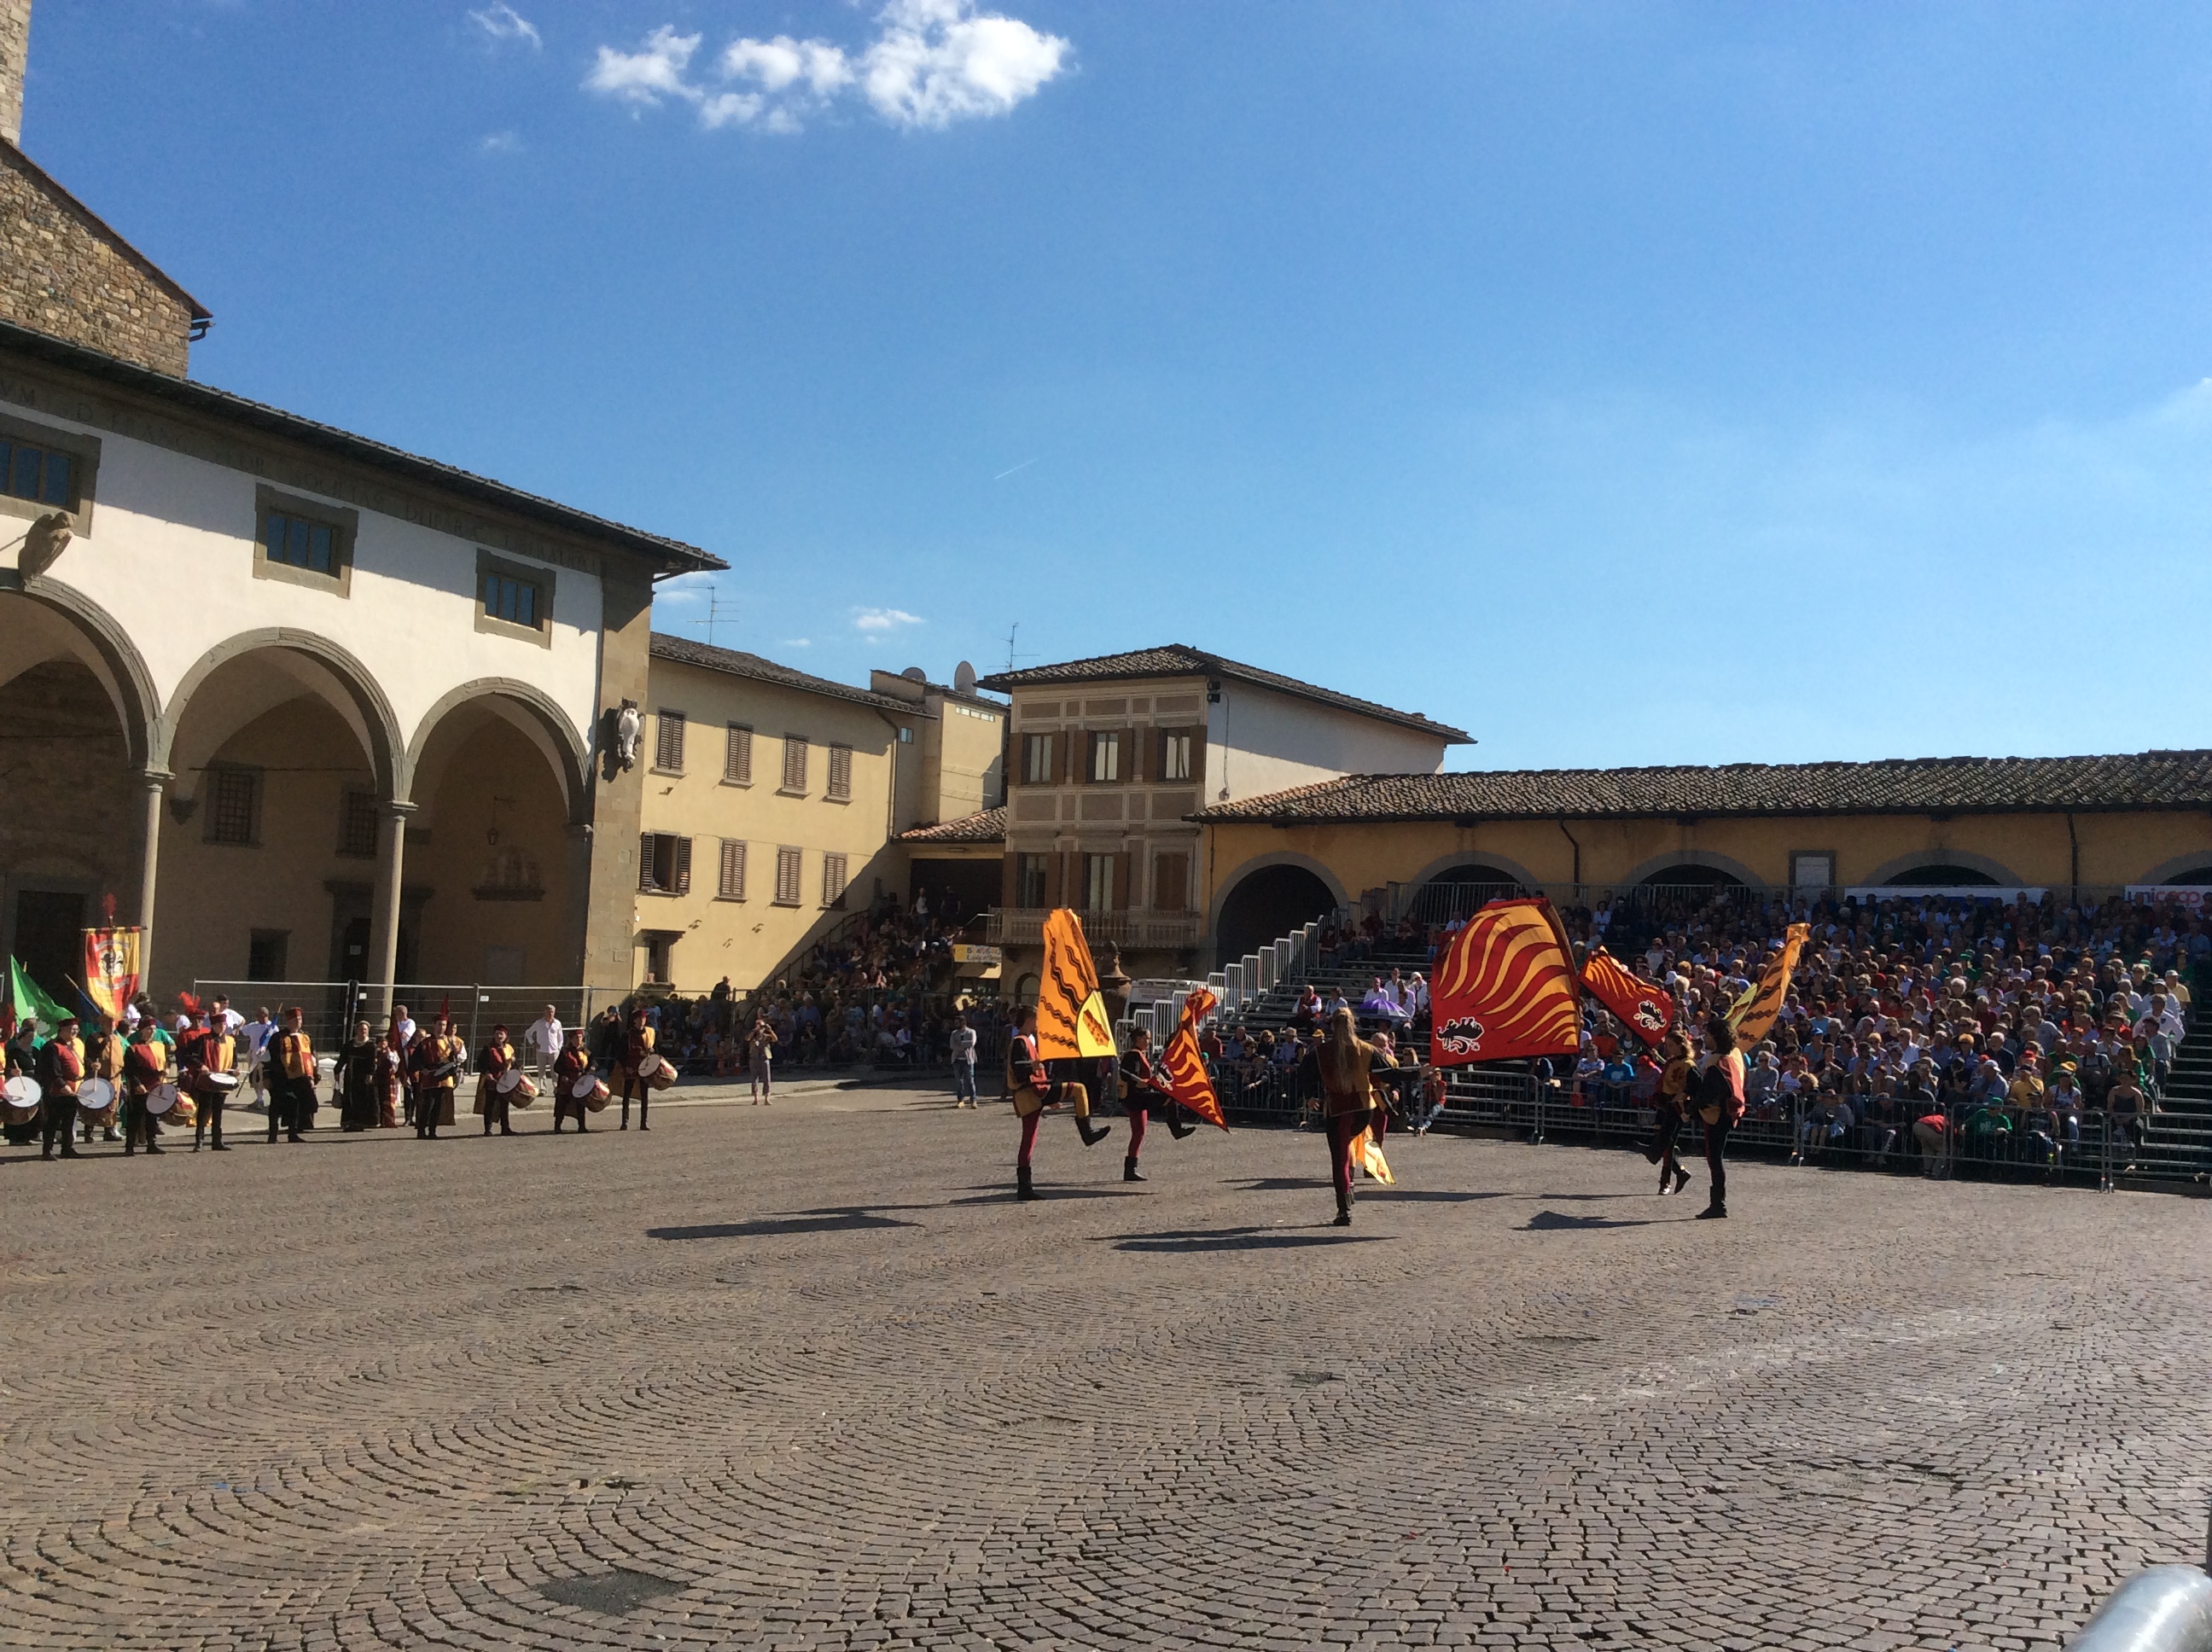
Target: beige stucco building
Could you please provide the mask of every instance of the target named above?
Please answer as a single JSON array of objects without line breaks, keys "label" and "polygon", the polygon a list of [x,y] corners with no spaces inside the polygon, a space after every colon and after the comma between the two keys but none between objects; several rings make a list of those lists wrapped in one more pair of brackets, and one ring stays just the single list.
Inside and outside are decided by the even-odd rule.
[{"label": "beige stucco building", "polygon": [[1209,969],[1216,945],[1243,943],[1233,911],[1228,932],[1204,902],[1213,878],[1194,813],[1200,808],[1360,769],[1433,774],[1449,747],[1470,738],[1455,728],[1181,644],[997,674],[979,685],[1010,694],[1012,709],[1000,895],[991,936],[1008,950],[1007,980],[1016,987],[1033,965],[1044,912],[1064,904],[1081,910],[1095,945],[1114,944],[1132,975],[1186,975]]}]

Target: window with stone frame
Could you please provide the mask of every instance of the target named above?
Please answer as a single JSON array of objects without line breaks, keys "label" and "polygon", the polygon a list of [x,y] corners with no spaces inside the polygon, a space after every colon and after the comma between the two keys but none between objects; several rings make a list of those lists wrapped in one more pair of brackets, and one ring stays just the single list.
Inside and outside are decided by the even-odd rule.
[{"label": "window with stone frame", "polygon": [[722,840],[720,843],[720,855],[718,898],[742,902],[745,897],[746,843],[741,841]]},{"label": "window with stone frame", "polygon": [[1048,732],[1030,732],[1023,736],[1023,783],[1029,785],[1050,785],[1056,779],[1054,766],[1054,736]]},{"label": "window with stone frame", "polygon": [[1160,758],[1158,778],[1164,781],[1187,781],[1192,778],[1191,763],[1192,742],[1190,732],[1186,729],[1168,729],[1160,731],[1159,738]]},{"label": "window with stone frame", "polygon": [[692,839],[666,834],[641,834],[639,892],[678,896],[690,892]]},{"label": "window with stone frame", "polygon": [[1121,778],[1121,731],[1093,731],[1090,735],[1089,780],[1093,784],[1117,782]]}]

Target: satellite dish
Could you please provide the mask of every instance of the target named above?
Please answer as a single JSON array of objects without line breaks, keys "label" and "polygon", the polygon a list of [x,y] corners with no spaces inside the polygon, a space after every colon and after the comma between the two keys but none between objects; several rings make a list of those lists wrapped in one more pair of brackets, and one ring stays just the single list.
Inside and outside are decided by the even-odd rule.
[{"label": "satellite dish", "polygon": [[953,678],[953,687],[957,692],[971,695],[975,692],[976,683],[976,673],[973,665],[963,659],[957,665]]},{"label": "satellite dish", "polygon": [[900,675],[906,679],[918,683],[927,683],[927,679],[926,671],[921,665],[912,665],[904,669]]}]

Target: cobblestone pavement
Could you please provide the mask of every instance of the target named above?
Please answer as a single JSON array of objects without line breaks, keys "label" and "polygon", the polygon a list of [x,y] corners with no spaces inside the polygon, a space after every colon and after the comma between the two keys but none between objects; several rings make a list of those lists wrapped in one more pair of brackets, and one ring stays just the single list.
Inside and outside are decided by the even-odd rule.
[{"label": "cobblestone pavement", "polygon": [[1010,1115],[950,1112],[916,1094],[843,1095],[836,1107],[666,1108],[651,1134],[570,1136],[418,1142],[397,1132],[210,1155],[0,1164],[0,1646],[49,1649],[1193,1647],[2051,1648],[2129,1570],[2199,1551],[2212,1454],[2205,1206],[2196,1201],[1737,1166],[1735,1220],[1692,1223],[1698,1198],[1652,1198],[1640,1157],[1462,1139],[1393,1142],[1400,1187],[1367,1192],[1350,1231],[1333,1230],[1318,1140],[1279,1132],[1148,1141],[1146,1186],[1119,1181],[1122,1134],[1086,1153],[1064,1119],[1047,1122],[1036,1206],[1009,1199]]}]

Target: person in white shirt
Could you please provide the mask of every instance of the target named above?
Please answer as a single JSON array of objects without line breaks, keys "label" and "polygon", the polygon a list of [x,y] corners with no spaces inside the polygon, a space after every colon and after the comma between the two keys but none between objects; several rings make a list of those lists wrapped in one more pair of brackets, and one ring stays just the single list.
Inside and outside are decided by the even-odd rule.
[{"label": "person in white shirt", "polygon": [[254,1107],[265,1108],[267,1097],[264,1064],[267,1044],[276,1030],[276,1024],[266,1005],[258,1009],[256,1018],[242,1024],[242,1044],[254,1093]]},{"label": "person in white shirt", "polygon": [[956,1108],[976,1106],[976,1060],[978,1036],[964,1011],[957,1015],[950,1036],[950,1041]]},{"label": "person in white shirt", "polygon": [[552,1065],[563,1046],[565,1034],[555,1005],[544,1005],[542,1015],[526,1029],[523,1043],[533,1067],[532,1078],[542,1086],[548,1083]]}]

